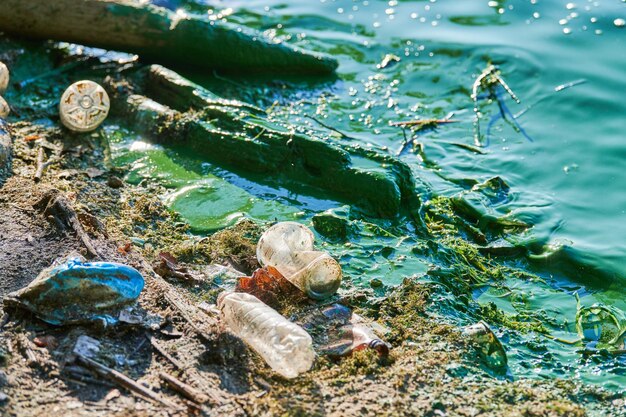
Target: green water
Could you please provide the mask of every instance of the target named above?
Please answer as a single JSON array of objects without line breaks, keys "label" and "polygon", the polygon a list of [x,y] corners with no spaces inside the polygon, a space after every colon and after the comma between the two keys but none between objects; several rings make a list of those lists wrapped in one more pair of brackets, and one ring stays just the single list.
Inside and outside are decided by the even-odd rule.
[{"label": "green water", "polygon": [[[225,78],[202,74],[184,74],[225,96],[241,98],[267,108],[277,101],[277,113],[287,120],[339,141],[359,143],[396,155],[404,142],[402,131],[389,123],[420,118],[443,118],[451,113],[456,122],[419,135],[427,160],[409,149],[399,157],[411,166],[426,194],[452,195],[461,191],[464,178],[482,181],[499,175],[512,187],[508,200],[493,205],[492,210],[532,223],[532,230],[513,238],[546,251],[565,247],[570,257],[592,268],[564,268],[550,257],[541,270],[547,282],[509,280],[510,294],[489,286],[474,292],[479,303],[493,302],[508,313],[541,312],[560,338],[575,340],[576,291],[585,306],[599,301],[626,310],[626,299],[622,291],[626,277],[626,204],[624,160],[626,153],[626,29],[615,24],[615,19],[626,18],[626,3],[618,0],[576,1],[547,0],[529,1],[295,1],[228,1],[228,8],[212,8],[199,1],[182,4],[192,12],[253,27],[294,44],[334,55],[339,61],[338,79],[316,82],[294,78],[285,82],[249,77]],[[163,197],[173,209],[179,211],[200,234],[229,225],[244,215],[261,220],[299,220],[308,224],[314,214],[341,204],[259,183],[213,167],[179,149],[166,149],[143,144],[142,139],[108,126],[116,160],[132,167],[128,179],[158,178],[172,191]],[[613,389],[626,389],[626,361],[620,357],[582,358],[579,346],[571,346],[532,334],[524,336],[503,328],[499,333],[507,349],[513,376],[580,378]],[[393,234],[384,236],[372,225],[359,220],[360,238],[347,244],[321,240],[324,246],[339,258],[351,284],[366,286],[375,278],[387,285],[399,284],[404,276],[424,275],[429,265],[412,250],[421,243],[399,224],[381,224]],[[474,145],[474,111],[470,97],[472,83],[490,61],[499,66],[502,76],[520,99],[521,105],[504,96],[504,102],[514,115],[530,140],[496,117],[486,137],[480,154],[457,145]],[[496,104],[483,103],[483,134],[498,111]],[[382,69],[379,65],[387,53],[401,59]],[[348,135],[344,138],[307,116],[312,117]]]}]

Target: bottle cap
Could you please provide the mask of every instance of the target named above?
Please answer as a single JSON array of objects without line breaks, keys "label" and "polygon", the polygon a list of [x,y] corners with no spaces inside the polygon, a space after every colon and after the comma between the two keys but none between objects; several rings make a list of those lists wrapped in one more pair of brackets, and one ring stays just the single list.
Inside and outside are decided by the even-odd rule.
[{"label": "bottle cap", "polygon": [[63,94],[59,105],[60,117],[63,124],[69,129],[78,132],[87,132],[96,129],[106,118],[108,114],[110,106],[110,100],[105,90],[98,84],[89,80],[83,80],[70,85]]},{"label": "bottle cap", "polygon": [[0,93],[4,93],[6,90],[8,86],[9,82],[9,71],[7,67],[4,63],[0,61]]}]

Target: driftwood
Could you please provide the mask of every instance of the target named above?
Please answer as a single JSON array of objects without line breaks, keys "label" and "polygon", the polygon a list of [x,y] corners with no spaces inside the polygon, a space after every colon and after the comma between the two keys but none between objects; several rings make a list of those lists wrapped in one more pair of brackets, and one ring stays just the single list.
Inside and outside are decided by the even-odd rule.
[{"label": "driftwood", "polygon": [[158,62],[167,62],[184,66],[193,66],[234,72],[249,72],[253,71],[304,74],[331,74],[338,65],[334,59],[266,39],[263,35],[229,23],[188,16],[136,0],[1,0],[0,5],[0,31],[16,36],[46,40],[50,39],[139,54],[141,58]]},{"label": "driftwood", "polygon": [[[410,170],[397,170],[388,163],[344,149],[334,143],[288,130],[268,119],[264,112],[239,102],[223,100],[208,91],[173,72],[155,64],[137,82],[145,95],[132,94],[112,80],[108,81],[115,108],[132,122],[135,128],[146,133],[155,141],[168,145],[183,145],[212,163],[238,173],[279,179],[286,188],[304,189],[355,205],[370,215],[381,217],[395,217],[399,213],[404,195],[413,192]],[[359,168],[353,165],[352,156],[369,159],[368,168]]]}]

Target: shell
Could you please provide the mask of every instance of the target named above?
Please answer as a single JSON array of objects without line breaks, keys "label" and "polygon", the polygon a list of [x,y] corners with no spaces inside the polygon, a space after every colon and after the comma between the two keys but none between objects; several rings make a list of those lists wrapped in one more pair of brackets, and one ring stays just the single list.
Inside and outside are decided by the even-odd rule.
[{"label": "shell", "polygon": [[64,126],[73,131],[80,132],[88,132],[97,128],[107,117],[110,107],[110,100],[105,90],[98,84],[89,80],[82,80],[71,85],[66,89],[61,98],[59,106],[60,117]]},{"label": "shell", "polygon": [[9,83],[9,71],[7,67],[4,63],[0,61],[0,94],[4,93],[8,87]]}]

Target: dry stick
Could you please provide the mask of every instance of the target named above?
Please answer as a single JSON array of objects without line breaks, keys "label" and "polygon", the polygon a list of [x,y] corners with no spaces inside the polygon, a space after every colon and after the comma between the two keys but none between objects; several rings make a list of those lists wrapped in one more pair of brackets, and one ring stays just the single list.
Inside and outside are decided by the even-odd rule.
[{"label": "dry stick", "polygon": [[51,192],[38,203],[34,206],[40,208],[46,203],[45,207],[43,211],[45,215],[52,215],[55,219],[58,225],[63,227],[68,226],[82,242],[91,257],[99,257],[99,254],[94,247],[90,237],[88,236],[79,220],[75,211],[71,206],[70,202],[59,192]]},{"label": "dry stick", "polygon": [[51,165],[60,161],[61,157],[57,156],[52,157],[45,161],[45,154],[44,147],[40,146],[38,150],[37,161],[37,166],[36,171],[33,178],[35,182],[39,182],[43,175],[44,170]]},{"label": "dry stick", "polygon": [[185,409],[179,405],[169,401],[151,390],[139,384],[135,381],[123,374],[113,369],[107,367],[97,362],[82,355],[77,355],[78,362],[83,366],[112,381],[120,386],[151,400],[178,411],[184,411]]},{"label": "dry stick", "polygon": [[454,123],[458,122],[457,120],[445,119],[416,119],[418,120],[413,120],[401,122],[392,122],[390,126],[410,127],[417,126],[419,127],[425,125],[431,125],[435,126],[439,124]]},{"label": "dry stick", "polygon": [[30,345],[30,341],[23,334],[19,334],[17,338],[18,345],[20,349],[26,357],[28,365],[32,365],[38,363],[37,357],[36,356]]},{"label": "dry stick", "polygon": [[183,372],[186,370],[186,367],[176,359],[170,355],[160,343],[153,337],[155,336],[147,335],[146,336],[155,350],[159,353],[174,365],[178,369]]},{"label": "dry stick", "polygon": [[[189,317],[188,313],[185,308],[182,304],[177,298],[177,292],[172,288],[165,294],[165,298],[171,306],[175,308],[179,312],[182,317],[191,327],[194,331],[202,340],[206,342],[210,342],[211,340],[210,336],[205,333],[202,329],[200,329],[191,317]],[[208,318],[212,321],[215,319]],[[196,308],[199,312],[200,310]]]},{"label": "dry stick", "polygon": [[199,392],[195,389],[172,376],[164,372],[160,372],[159,375],[161,379],[165,381],[170,388],[179,393],[190,400],[198,404],[204,403],[209,400],[207,396]]}]

